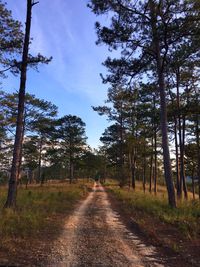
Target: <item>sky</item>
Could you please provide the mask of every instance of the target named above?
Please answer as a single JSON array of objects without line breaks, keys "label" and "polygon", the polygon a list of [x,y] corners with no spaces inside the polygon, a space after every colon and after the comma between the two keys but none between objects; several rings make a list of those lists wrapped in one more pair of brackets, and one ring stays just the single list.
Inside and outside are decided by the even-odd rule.
[{"label": "sky", "polygon": [[[70,114],[79,116],[86,124],[86,134],[88,137],[88,143],[91,147],[96,148],[100,145],[99,139],[104,130],[109,125],[105,117],[102,117],[92,110],[91,106],[103,105],[106,99],[107,89],[108,85],[103,85],[99,73],[105,74],[106,70],[101,64],[109,54],[107,47],[103,46],[96,46],[95,42],[97,38],[94,25],[96,21],[100,19],[95,16],[87,6],[87,0],[40,0],[38,4],[33,9],[31,35],[33,40],[29,51],[34,55],[40,53],[45,56],[52,56],[54,60],[48,65],[43,65],[39,67],[39,72],[29,69],[27,83],[27,92],[35,95],[40,98],[50,101],[58,106],[59,116]],[[20,20],[24,26],[26,13],[26,0],[7,0],[7,6],[12,12],[14,18]],[[10,76],[3,81],[3,89],[11,92],[19,90],[19,77]]]}]

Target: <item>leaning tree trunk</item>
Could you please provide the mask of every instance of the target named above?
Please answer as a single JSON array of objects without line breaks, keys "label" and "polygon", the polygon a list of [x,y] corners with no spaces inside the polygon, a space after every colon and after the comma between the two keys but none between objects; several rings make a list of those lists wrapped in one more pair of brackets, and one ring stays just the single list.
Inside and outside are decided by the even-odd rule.
[{"label": "leaning tree trunk", "polygon": [[157,30],[157,18],[155,2],[152,0],[149,1],[150,7],[152,32],[153,36],[153,41],[155,52],[157,67],[158,82],[158,86],[160,94],[161,119],[162,144],[163,151],[164,169],[165,179],[167,188],[169,205],[172,207],[176,207],[176,203],[174,186],[173,184],[172,173],[170,156],[168,138],[168,125],[167,116],[166,95],[165,90],[164,73],[163,66],[164,68],[164,63],[162,58],[161,57],[160,45],[159,38]]},{"label": "leaning tree trunk", "polygon": [[24,42],[22,59],[21,68],[20,83],[20,87],[18,97],[19,98],[18,103],[18,107],[17,120],[15,138],[13,154],[13,158],[12,162],[11,173],[9,181],[9,185],[7,199],[5,204],[5,208],[14,207],[16,206],[17,186],[19,171],[20,160],[22,145],[22,141],[23,137],[22,136],[24,120],[24,116],[25,94],[26,82],[27,66],[28,56],[30,37],[31,21],[32,5],[33,7],[32,0],[27,0],[27,6],[26,25]]}]

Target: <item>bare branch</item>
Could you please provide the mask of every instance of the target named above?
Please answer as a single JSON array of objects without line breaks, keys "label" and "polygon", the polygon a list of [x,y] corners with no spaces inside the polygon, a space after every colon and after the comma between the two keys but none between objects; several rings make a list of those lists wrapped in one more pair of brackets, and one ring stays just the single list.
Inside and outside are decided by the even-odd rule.
[{"label": "bare branch", "polygon": [[33,6],[38,4],[39,2],[40,1],[34,2],[33,0],[32,6],[33,8]]}]

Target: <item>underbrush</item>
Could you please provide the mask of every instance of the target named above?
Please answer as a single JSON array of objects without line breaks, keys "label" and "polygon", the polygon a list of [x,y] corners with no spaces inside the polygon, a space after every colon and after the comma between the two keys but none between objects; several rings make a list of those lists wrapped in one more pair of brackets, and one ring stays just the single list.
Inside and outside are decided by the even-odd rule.
[{"label": "underbrush", "polygon": [[200,204],[198,200],[194,201],[182,201],[178,202],[178,206],[176,210],[169,207],[166,195],[161,194],[157,196],[148,192],[144,194],[142,190],[139,189],[134,192],[126,189],[120,189],[116,187],[110,187],[109,189],[114,195],[121,203],[123,207],[124,211],[134,218],[140,225],[144,225],[151,224],[151,218],[154,218],[158,220],[158,222],[169,224],[175,226],[183,238],[189,239],[194,238],[200,238]]},{"label": "underbrush", "polygon": [[43,187],[37,186],[31,186],[29,189],[21,188],[18,189],[17,201],[17,206],[16,210],[8,209],[3,210],[3,204],[5,203],[6,195],[6,189],[1,187],[0,192],[0,230],[1,242],[6,239],[18,238],[33,237],[38,238],[39,235],[45,231],[46,228],[51,228],[54,232],[57,226],[58,228],[61,223],[59,216],[67,215],[73,208],[76,202],[82,197],[86,194],[86,190],[85,186],[79,184],[75,185],[59,184],[57,185],[44,185]]}]

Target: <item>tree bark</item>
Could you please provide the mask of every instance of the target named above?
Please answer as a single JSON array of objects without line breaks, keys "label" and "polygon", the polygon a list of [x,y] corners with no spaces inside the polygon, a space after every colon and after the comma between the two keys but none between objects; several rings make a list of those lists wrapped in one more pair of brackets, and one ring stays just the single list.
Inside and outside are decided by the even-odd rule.
[{"label": "tree bark", "polygon": [[12,163],[10,179],[9,180],[9,185],[7,198],[6,202],[4,206],[6,208],[14,208],[16,205],[17,189],[17,185],[19,172],[20,160],[22,145],[22,136],[24,120],[24,112],[25,98],[26,78],[27,70],[27,66],[29,47],[30,37],[31,21],[32,5],[33,7],[32,0],[27,0],[27,4],[26,25],[24,42],[23,51],[21,68],[20,81],[20,85],[18,97],[19,98],[18,103],[18,107],[17,120],[15,138],[14,146]]},{"label": "tree bark", "polygon": [[125,185],[124,168],[124,159],[123,138],[124,138],[123,135],[123,123],[122,108],[122,104],[121,102],[120,111],[119,122],[120,126],[119,137],[119,154],[120,152],[119,159],[119,173],[120,183],[123,187]]},{"label": "tree bark", "polygon": [[74,164],[73,160],[74,156],[73,154],[72,147],[73,147],[71,138],[70,137],[69,152],[69,178],[70,184],[71,184],[74,178],[74,169],[73,162]]},{"label": "tree bark", "polygon": [[149,182],[149,191],[151,194],[152,190],[152,177],[153,163],[153,152],[152,152],[150,160],[150,167]]},{"label": "tree bark", "polygon": [[198,164],[197,168],[198,184],[198,189],[199,201],[200,199],[200,143],[199,132],[200,134],[199,125],[199,118],[200,118],[198,114],[196,117],[196,136],[197,150]]},{"label": "tree bark", "polygon": [[192,188],[193,200],[195,200],[195,189],[194,176],[194,166],[192,166]]},{"label": "tree bark", "polygon": [[156,118],[155,119],[156,113],[156,106],[155,95],[153,100],[154,104],[154,177],[153,175],[154,179],[154,193],[156,196],[157,192],[157,128],[155,120]]},{"label": "tree bark", "polygon": [[136,187],[135,180],[136,166],[136,149],[135,148],[133,149],[134,151],[132,155],[132,165],[131,169],[132,173],[132,187],[134,191],[135,189],[135,185]]},{"label": "tree bark", "polygon": [[181,170],[180,170],[182,182],[183,183],[183,187],[184,195],[185,199],[188,199],[187,186],[185,176],[185,166],[184,162],[185,150],[185,116],[183,116],[182,134],[182,144],[180,146],[181,154],[180,152],[181,156],[180,158],[181,164]]},{"label": "tree bark", "polygon": [[40,139],[39,148],[39,152],[38,167],[38,175],[37,180],[39,184],[40,181],[40,184],[42,180],[41,179],[41,170],[42,156],[42,152],[43,142],[43,138],[41,135]]},{"label": "tree bark", "polygon": [[157,192],[157,140],[156,131],[155,129],[154,136],[154,193],[156,196]]},{"label": "tree bark", "polygon": [[185,133],[185,118],[183,114],[182,122],[181,124],[181,119],[180,100],[180,94],[179,90],[180,80],[180,74],[179,67],[176,72],[176,78],[177,96],[177,100],[178,118],[178,132],[179,140],[180,158],[180,197],[182,194],[182,190],[183,188],[185,200],[186,199],[188,198],[187,192],[187,188],[185,178],[185,174],[184,159]]},{"label": "tree bark", "polygon": [[146,144],[144,144],[144,149],[143,154],[144,152],[143,159],[143,190],[145,194],[146,188]]},{"label": "tree bark", "polygon": [[175,142],[175,146],[176,162],[176,185],[177,195],[178,199],[181,199],[182,195],[181,189],[180,186],[180,176],[179,159],[179,153],[178,146],[177,129],[177,119],[175,115],[174,118],[174,130]]},{"label": "tree bark", "polygon": [[161,122],[162,142],[163,154],[165,179],[167,188],[169,205],[174,208],[176,205],[175,193],[172,176],[171,162],[170,157],[168,139],[168,125],[167,116],[166,95],[165,91],[164,72],[163,73],[164,63],[162,57],[161,59],[161,54],[159,38],[157,30],[157,13],[155,4],[156,3],[152,0],[149,1],[150,6],[151,24],[152,26],[153,42],[155,50],[155,54],[157,66],[158,84],[160,95],[161,118]]}]

